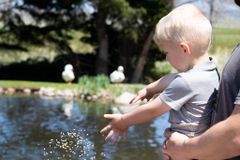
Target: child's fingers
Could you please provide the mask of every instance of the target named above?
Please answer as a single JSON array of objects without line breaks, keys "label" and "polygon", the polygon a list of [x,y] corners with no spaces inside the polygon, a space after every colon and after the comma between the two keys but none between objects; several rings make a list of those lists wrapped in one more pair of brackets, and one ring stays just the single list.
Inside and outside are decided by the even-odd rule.
[{"label": "child's fingers", "polygon": [[127,137],[127,132],[123,132],[121,136],[122,136],[122,140],[125,141],[126,141]]},{"label": "child's fingers", "polygon": [[114,132],[114,139],[112,143],[115,144],[118,142],[119,137],[119,133],[118,132]]},{"label": "child's fingers", "polygon": [[105,140],[106,141],[108,142],[111,138],[113,136],[114,132],[112,129],[106,137]]},{"label": "child's fingers", "polygon": [[100,130],[101,135],[102,134],[107,131],[111,129],[112,128],[111,124],[108,125],[104,127],[104,128]]},{"label": "child's fingers", "polygon": [[135,104],[135,100],[137,96],[136,96],[130,100],[129,104],[132,104],[134,102]]},{"label": "child's fingers", "polygon": [[141,100],[141,97],[138,95],[132,99],[130,103],[130,104],[135,103],[140,100]]},{"label": "child's fingers", "polygon": [[114,114],[104,114],[104,118],[109,119],[114,119],[116,115]]}]

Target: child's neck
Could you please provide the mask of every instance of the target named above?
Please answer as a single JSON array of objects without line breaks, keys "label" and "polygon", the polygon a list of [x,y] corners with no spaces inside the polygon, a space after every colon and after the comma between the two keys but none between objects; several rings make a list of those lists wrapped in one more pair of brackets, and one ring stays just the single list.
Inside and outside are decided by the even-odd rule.
[{"label": "child's neck", "polygon": [[190,68],[193,68],[195,65],[200,64],[204,62],[209,61],[209,54],[207,53],[203,54],[202,56],[195,58],[193,58],[191,64],[190,63]]},{"label": "child's neck", "polygon": [[194,57],[192,58],[190,63],[188,69],[192,69],[195,65],[200,64],[204,62],[209,61],[209,57],[208,53],[203,54],[202,56],[198,57]]}]

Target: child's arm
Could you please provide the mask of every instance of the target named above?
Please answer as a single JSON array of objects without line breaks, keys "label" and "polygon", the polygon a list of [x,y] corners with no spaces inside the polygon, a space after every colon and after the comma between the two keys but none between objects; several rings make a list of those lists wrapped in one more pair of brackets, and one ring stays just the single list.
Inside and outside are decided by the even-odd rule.
[{"label": "child's arm", "polygon": [[176,77],[177,73],[171,73],[169,74],[168,74],[156,81],[151,83],[138,92],[138,95],[136,96],[129,102],[130,104],[133,103],[137,102],[138,100],[142,100],[147,99],[148,102],[156,93],[159,93],[163,91]]},{"label": "child's arm", "polygon": [[114,136],[115,136],[114,133],[118,133],[117,134],[126,132],[127,128],[130,126],[148,121],[152,120],[157,117],[167,112],[171,109],[167,104],[163,103],[159,97],[157,97],[152,101],[148,103],[138,107],[137,109],[131,112],[123,114],[105,114],[104,117],[112,121],[111,122],[111,123],[105,127],[99,132],[102,133],[102,134],[108,131],[110,131],[108,135],[105,140],[108,141]]}]

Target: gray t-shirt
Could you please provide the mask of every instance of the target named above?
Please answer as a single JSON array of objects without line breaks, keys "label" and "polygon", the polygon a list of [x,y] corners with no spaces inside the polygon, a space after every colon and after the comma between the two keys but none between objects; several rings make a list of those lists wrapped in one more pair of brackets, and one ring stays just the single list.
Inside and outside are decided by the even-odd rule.
[{"label": "gray t-shirt", "polygon": [[169,121],[171,124],[171,129],[178,132],[182,133],[190,137],[198,135],[202,133],[209,128],[211,119],[212,109],[213,104],[216,98],[216,90],[218,89],[219,81],[219,77],[216,68],[215,64],[209,60],[209,61],[196,65],[190,70],[186,72],[180,73],[177,76],[169,85],[160,95],[160,99],[165,103],[169,105],[172,109],[170,112]]}]

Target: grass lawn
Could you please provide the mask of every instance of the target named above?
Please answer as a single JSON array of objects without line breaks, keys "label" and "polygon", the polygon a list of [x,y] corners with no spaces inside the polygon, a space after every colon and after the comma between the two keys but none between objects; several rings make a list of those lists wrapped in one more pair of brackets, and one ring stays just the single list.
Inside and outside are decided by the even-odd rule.
[{"label": "grass lawn", "polygon": [[230,51],[232,51],[237,44],[240,43],[240,28],[213,28],[213,38],[212,43],[211,52],[214,53],[219,49],[225,50],[226,49]]},{"label": "grass lawn", "polygon": [[213,34],[212,45],[210,49],[210,53],[213,58],[214,64],[215,62],[217,66],[221,74],[226,62],[231,54],[233,50],[240,41],[240,28],[214,28],[213,30]]},{"label": "grass lawn", "polygon": [[61,83],[47,82],[43,82],[27,81],[10,80],[0,80],[0,87],[16,87],[23,88],[27,87],[32,88],[49,87],[51,87],[59,89],[63,89],[67,88],[72,89],[78,88],[79,85],[77,84],[73,84],[69,85],[65,83]]}]

